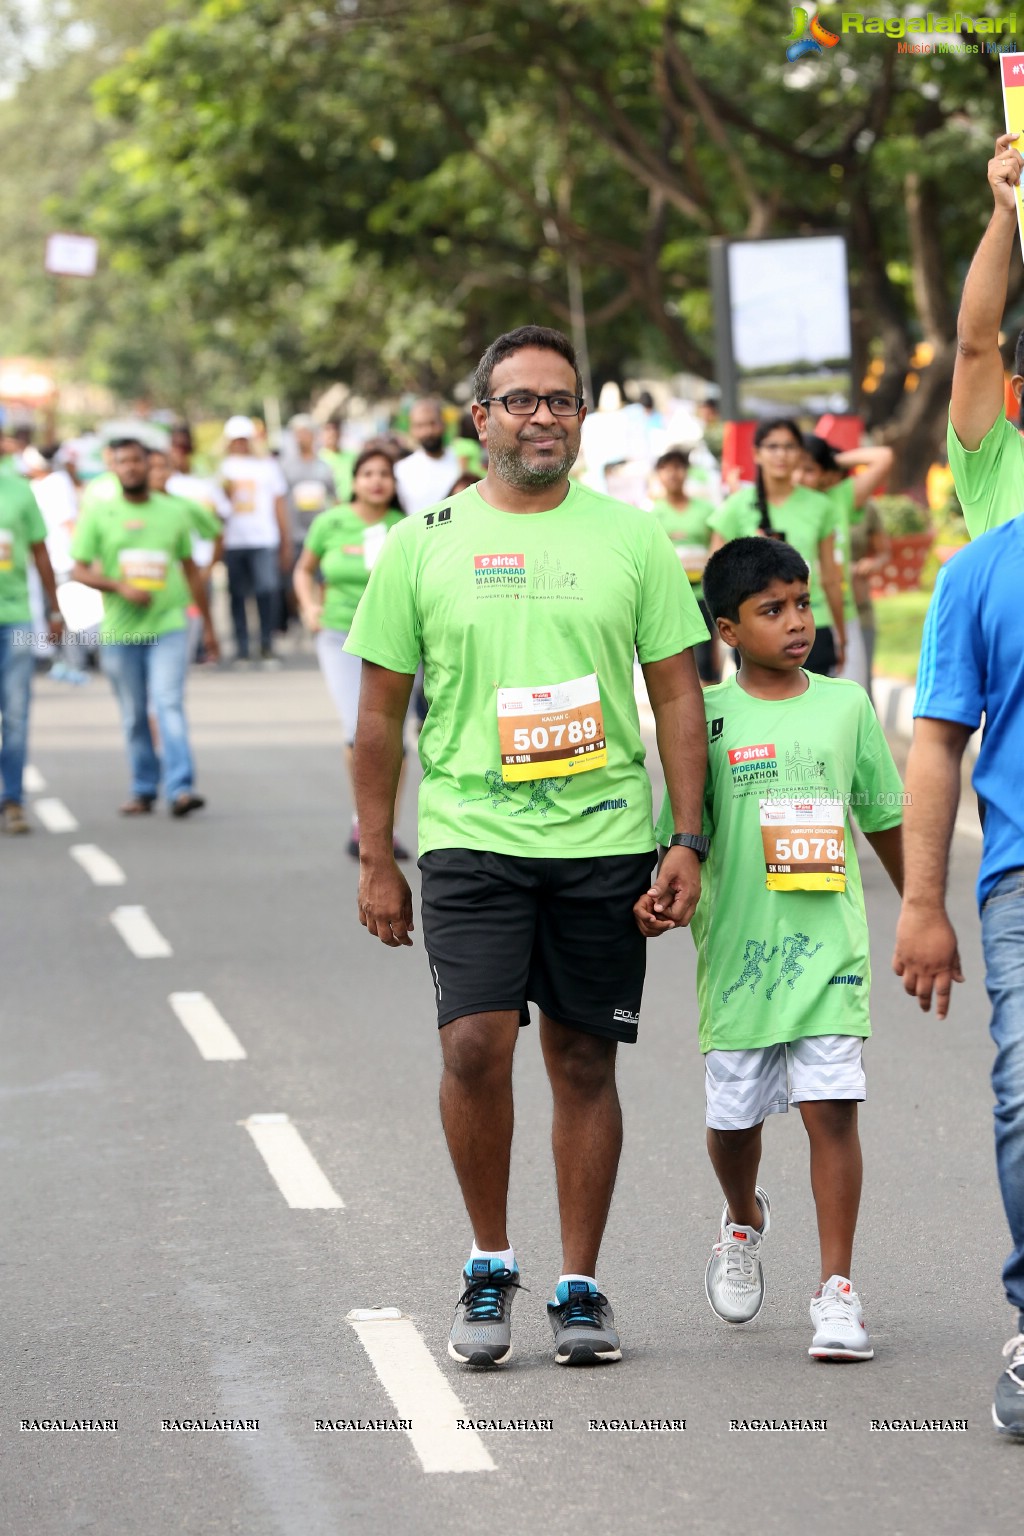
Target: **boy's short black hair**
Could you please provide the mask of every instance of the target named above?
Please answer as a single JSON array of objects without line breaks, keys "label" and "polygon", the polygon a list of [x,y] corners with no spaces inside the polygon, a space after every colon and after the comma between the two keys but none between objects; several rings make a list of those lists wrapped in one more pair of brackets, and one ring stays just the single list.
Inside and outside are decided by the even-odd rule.
[{"label": "boy's short black hair", "polygon": [[802,557],[792,546],[778,539],[761,536],[738,538],[727,543],[710,557],[703,574],[703,594],[713,619],[723,618],[738,623],[741,603],[763,591],[776,579],[786,583],[809,581],[809,569]]},{"label": "boy's short black hair", "polygon": [[690,459],[689,450],[679,446],[674,446],[669,448],[660,455],[656,461],[654,467],[656,471],[670,463],[678,463],[685,469],[689,467]]}]

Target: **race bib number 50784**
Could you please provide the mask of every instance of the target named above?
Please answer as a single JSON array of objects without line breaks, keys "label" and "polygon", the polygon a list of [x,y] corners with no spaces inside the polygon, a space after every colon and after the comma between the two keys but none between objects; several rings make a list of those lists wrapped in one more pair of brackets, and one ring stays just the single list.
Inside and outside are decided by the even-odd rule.
[{"label": "race bib number 50784", "polygon": [[568,776],[607,765],[607,748],[598,682],[596,674],[562,683],[531,688],[498,688],[497,706],[503,780],[510,782]]}]

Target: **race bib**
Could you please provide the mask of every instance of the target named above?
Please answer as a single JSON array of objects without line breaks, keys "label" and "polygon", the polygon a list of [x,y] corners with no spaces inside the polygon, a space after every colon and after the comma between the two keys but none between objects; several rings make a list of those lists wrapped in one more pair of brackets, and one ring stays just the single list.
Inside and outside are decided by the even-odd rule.
[{"label": "race bib", "polygon": [[593,674],[560,684],[531,688],[498,688],[497,709],[503,780],[509,782],[569,776],[607,766],[607,749],[597,675]]},{"label": "race bib", "polygon": [[233,510],[236,514],[252,514],[256,509],[256,495],[257,489],[256,482],[251,480],[235,480],[228,483],[226,488]]},{"label": "race bib", "polygon": [[143,590],[152,591],[162,590],[166,585],[168,566],[168,555],[164,551],[144,549],[126,549],[121,551],[119,557],[122,580]]},{"label": "race bib", "polygon": [[9,572],[13,570],[14,564],[14,541],[12,531],[0,529],[0,572]]},{"label": "race bib", "polygon": [[683,569],[691,581],[695,583],[699,581],[709,558],[709,550],[703,546],[694,544],[681,543],[676,545],[677,554]]},{"label": "race bib", "polygon": [[838,800],[786,801],[760,800],[760,822],[766,870],[766,885],[769,890],[807,890],[843,892],[846,885],[845,843],[845,820],[843,803]]},{"label": "race bib", "polygon": [[326,504],[326,488],[321,481],[299,481],[293,488],[292,493],[294,504],[297,510],[304,513],[317,513],[323,510]]}]

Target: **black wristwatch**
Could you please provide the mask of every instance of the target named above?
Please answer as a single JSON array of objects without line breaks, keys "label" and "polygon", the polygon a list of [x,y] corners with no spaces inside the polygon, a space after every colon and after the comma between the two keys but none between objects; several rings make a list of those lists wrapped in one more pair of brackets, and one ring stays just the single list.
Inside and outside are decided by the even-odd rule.
[{"label": "black wristwatch", "polygon": [[692,849],[697,855],[699,862],[703,863],[708,857],[710,850],[710,840],[707,836],[684,833],[676,833],[669,839],[669,847],[683,846]]}]

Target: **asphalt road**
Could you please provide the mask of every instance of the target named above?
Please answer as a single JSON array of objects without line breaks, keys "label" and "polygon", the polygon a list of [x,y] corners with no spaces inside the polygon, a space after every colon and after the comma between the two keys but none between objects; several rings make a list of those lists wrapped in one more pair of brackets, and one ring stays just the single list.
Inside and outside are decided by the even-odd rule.
[{"label": "asphalt road", "polygon": [[[36,688],[31,758],[46,784],[31,801],[60,800],[79,825],[1,842],[3,1371],[0,1377],[0,1528],[6,1536],[166,1536],[205,1533],[287,1536],[576,1528],[596,1533],[757,1532],[997,1533],[1017,1517],[1024,1450],[991,1432],[989,1398],[1012,1322],[998,1283],[1007,1237],[994,1174],[986,1003],[972,890],[979,842],[958,835],[951,896],[968,980],[944,1025],[912,1009],[888,969],[897,903],[870,851],[864,861],[877,976],[863,1130],[867,1177],[855,1275],[878,1351],[873,1363],[843,1368],[810,1362],[807,1301],[818,1276],[804,1137],[796,1115],[769,1125],[762,1179],[773,1198],[766,1310],[751,1328],[730,1331],[709,1313],[702,1276],[722,1205],[703,1147],[702,1066],[696,1043],[693,951],[686,934],[654,945],[638,1046],[620,1053],[627,1141],[600,1274],[621,1328],[624,1362],[589,1372],[554,1367],[544,1306],[558,1273],[557,1226],[548,1140],[549,1100],[533,1029],[524,1035],[517,1064],[512,1233],[527,1287],[515,1300],[515,1363],[502,1374],[460,1372],[444,1349],[469,1235],[436,1116],[438,1053],[423,950],[387,952],[357,926],[338,727],[312,664],[295,660],[275,675],[202,671],[191,679],[191,717],[207,812],[188,821],[123,822],[114,812],[128,785],[113,701],[100,679],[76,692],[44,680]],[[208,998],[246,1054],[242,1060],[205,1060],[168,1000],[181,992]],[[294,1208],[260,1152],[259,1141],[286,1145],[281,1179],[320,1175],[327,1208]],[[119,907],[142,907],[172,953],[140,959],[110,920]],[[123,885],[97,886],[69,850],[98,847],[125,873]],[[459,1432],[453,1418],[551,1420],[550,1430]],[[873,1432],[871,1420],[967,1420],[966,1432]],[[685,1431],[592,1431],[590,1419],[683,1420]],[[730,1420],[827,1420],[826,1431],[734,1431]],[[117,1419],[117,1430],[23,1430],[21,1423]],[[258,1421],[259,1430],[164,1430],[164,1422]],[[404,1429],[317,1431],[316,1421],[399,1421]],[[353,1324],[350,1312],[384,1306],[412,1321]]]}]

